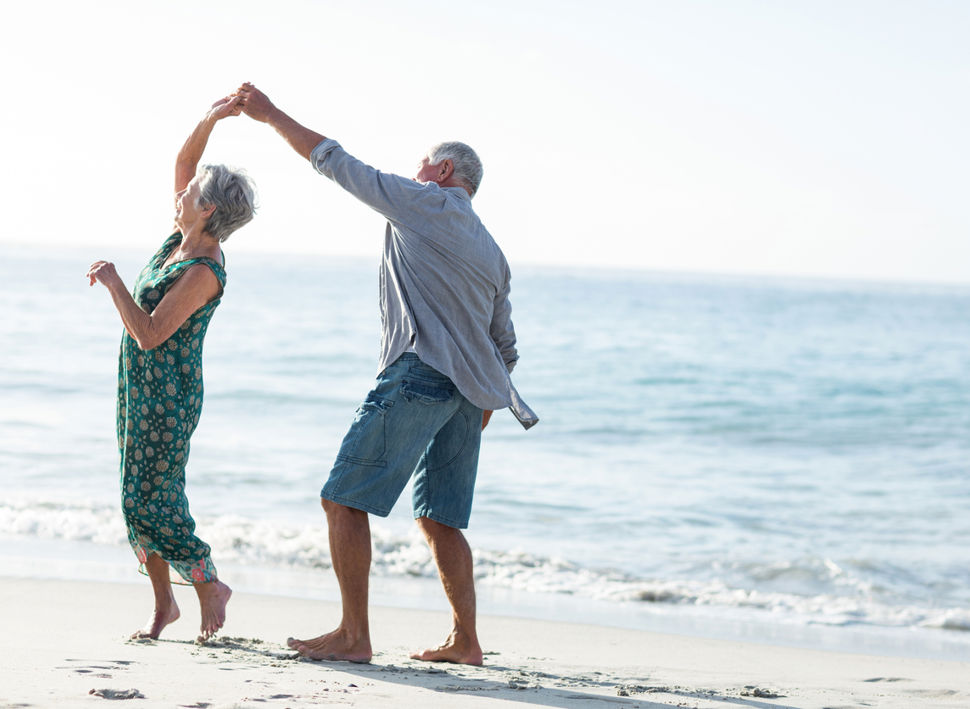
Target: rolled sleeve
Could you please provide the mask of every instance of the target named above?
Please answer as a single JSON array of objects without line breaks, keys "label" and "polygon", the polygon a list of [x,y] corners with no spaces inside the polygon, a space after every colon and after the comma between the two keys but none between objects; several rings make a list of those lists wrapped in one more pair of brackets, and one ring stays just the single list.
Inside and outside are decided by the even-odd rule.
[{"label": "rolled sleeve", "polygon": [[324,139],[312,150],[309,159],[311,164],[318,173],[329,176],[325,168],[325,163],[331,152],[336,148],[341,147],[337,141],[330,139]]}]

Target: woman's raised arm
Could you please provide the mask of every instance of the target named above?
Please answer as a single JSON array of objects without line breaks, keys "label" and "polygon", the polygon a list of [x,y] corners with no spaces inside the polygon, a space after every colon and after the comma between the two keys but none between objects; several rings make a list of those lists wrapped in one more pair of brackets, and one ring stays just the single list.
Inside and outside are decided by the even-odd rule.
[{"label": "woman's raised arm", "polygon": [[223,118],[230,116],[238,116],[242,109],[239,96],[227,96],[215,102],[207,113],[186,140],[179,152],[176,160],[174,193],[176,197],[188,184],[195,175],[198,164],[204,152],[210,135],[216,123]]}]

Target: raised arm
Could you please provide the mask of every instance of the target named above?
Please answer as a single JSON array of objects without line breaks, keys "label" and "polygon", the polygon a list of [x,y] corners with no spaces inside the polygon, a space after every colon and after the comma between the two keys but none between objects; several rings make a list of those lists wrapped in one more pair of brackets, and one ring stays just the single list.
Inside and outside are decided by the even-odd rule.
[{"label": "raised arm", "polygon": [[266,123],[274,128],[299,155],[308,160],[313,149],[327,137],[303,126],[275,106],[264,93],[257,89],[253,84],[246,82],[234,93],[240,100],[242,111],[255,120]]},{"label": "raised arm", "polygon": [[299,155],[308,160],[314,168],[364,203],[391,221],[407,224],[411,221],[426,222],[426,212],[439,213],[444,199],[440,192],[432,194],[422,182],[377,170],[347,153],[333,140],[326,146],[327,137],[302,125],[277,108],[265,95],[251,84],[245,83],[236,92],[242,99],[242,111],[254,119],[271,125]]},{"label": "raised arm", "polygon": [[216,101],[186,140],[179,152],[176,160],[174,192],[176,196],[185,188],[195,175],[199,163],[206,147],[210,135],[216,123],[227,116],[238,116],[242,109],[240,96],[226,96]]}]

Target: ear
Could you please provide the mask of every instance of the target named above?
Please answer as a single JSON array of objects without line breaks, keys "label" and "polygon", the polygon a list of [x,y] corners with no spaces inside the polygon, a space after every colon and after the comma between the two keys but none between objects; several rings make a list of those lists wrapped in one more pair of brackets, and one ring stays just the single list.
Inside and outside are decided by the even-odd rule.
[{"label": "ear", "polygon": [[205,206],[201,213],[201,214],[204,219],[208,219],[213,214],[216,209],[216,204],[210,204]]},{"label": "ear", "polygon": [[451,177],[454,172],[454,165],[452,159],[445,159],[441,164],[439,168],[438,180],[439,184],[447,181]]}]

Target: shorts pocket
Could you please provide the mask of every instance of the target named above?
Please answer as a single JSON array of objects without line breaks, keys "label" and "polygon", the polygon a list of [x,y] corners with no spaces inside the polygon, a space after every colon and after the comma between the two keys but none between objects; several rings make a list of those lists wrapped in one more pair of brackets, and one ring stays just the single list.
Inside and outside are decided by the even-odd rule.
[{"label": "shorts pocket", "polygon": [[392,407],[394,402],[383,398],[371,392],[358,408],[355,418],[348,433],[343,440],[337,459],[365,465],[380,466],[385,465],[386,441],[386,413]]},{"label": "shorts pocket", "polygon": [[450,380],[444,377],[432,379],[409,376],[402,381],[401,388],[402,395],[406,401],[431,405],[449,402],[453,398],[455,391],[455,386]]}]

